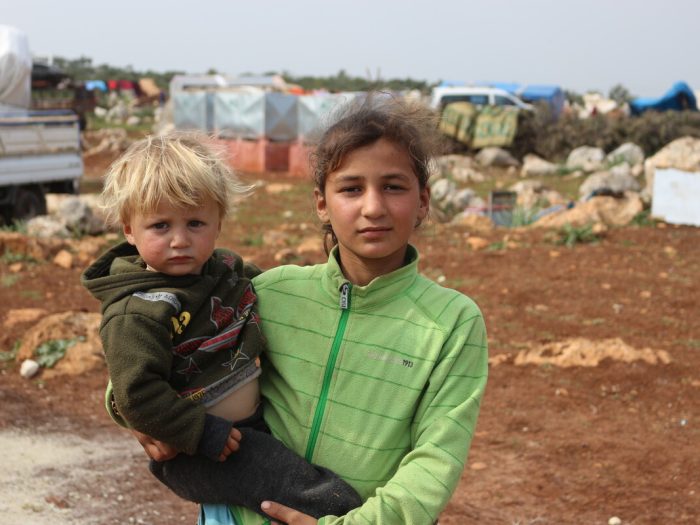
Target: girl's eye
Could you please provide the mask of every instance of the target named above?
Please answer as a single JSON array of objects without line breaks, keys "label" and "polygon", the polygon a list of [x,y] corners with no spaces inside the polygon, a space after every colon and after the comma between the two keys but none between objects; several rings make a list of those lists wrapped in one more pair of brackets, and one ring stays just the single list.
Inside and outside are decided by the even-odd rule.
[{"label": "girl's eye", "polygon": [[204,225],[204,222],[199,220],[192,220],[188,222],[189,227],[195,228],[200,227]]}]

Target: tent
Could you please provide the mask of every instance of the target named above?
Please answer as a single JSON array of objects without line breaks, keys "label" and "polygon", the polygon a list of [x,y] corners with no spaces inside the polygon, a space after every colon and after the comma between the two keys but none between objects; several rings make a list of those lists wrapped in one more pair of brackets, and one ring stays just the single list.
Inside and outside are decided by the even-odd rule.
[{"label": "tent", "polygon": [[31,82],[32,60],[26,33],[10,26],[0,25],[0,106],[4,105],[19,108],[28,108],[31,100]]},{"label": "tent", "polygon": [[674,84],[664,95],[658,98],[636,98],[629,103],[630,109],[632,115],[639,115],[648,110],[660,111],[677,110],[675,111],[686,110],[698,111],[697,101],[694,93],[687,83],[680,81]]},{"label": "tent", "polygon": [[89,91],[98,90],[104,92],[108,91],[106,81],[97,79],[95,80],[86,80],[84,84],[85,88]]}]

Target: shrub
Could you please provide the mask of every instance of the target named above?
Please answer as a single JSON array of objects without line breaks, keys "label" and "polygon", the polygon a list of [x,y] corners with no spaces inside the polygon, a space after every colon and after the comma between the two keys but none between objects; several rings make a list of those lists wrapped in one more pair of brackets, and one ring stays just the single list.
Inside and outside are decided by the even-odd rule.
[{"label": "shrub", "polygon": [[564,115],[555,121],[546,107],[538,106],[535,112],[520,112],[518,123],[518,130],[510,152],[521,159],[526,153],[534,153],[551,161],[564,161],[572,149],[585,145],[599,147],[608,153],[627,141],[640,145],[646,156],[651,156],[670,142],[683,136],[691,136],[700,138],[700,112],[688,111],[646,112],[639,116],[627,116],[617,113],[605,115],[597,115],[581,120],[575,115]]}]

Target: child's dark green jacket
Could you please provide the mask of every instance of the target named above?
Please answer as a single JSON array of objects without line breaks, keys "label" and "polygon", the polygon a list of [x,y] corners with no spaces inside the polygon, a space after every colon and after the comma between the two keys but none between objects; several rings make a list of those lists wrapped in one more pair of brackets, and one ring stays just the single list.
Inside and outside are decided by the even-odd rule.
[{"label": "child's dark green jacket", "polygon": [[200,453],[216,459],[223,448],[232,423],[205,413],[206,408],[259,375],[259,356],[264,346],[255,306],[256,297],[249,279],[260,271],[244,265],[240,257],[230,251],[216,250],[199,275],[173,276],[146,270],[134,247],[125,242],[105,253],[82,274],[82,283],[102,304],[103,317],[100,332],[118,413],[132,428],[168,443],[189,454]]}]

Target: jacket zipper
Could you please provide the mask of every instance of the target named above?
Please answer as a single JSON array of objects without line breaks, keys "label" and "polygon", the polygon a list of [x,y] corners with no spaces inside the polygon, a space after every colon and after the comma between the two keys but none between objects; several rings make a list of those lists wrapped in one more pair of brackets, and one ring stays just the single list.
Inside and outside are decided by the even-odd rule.
[{"label": "jacket zipper", "polygon": [[343,336],[347,323],[347,319],[349,315],[351,283],[346,282],[340,288],[340,296],[339,305],[341,309],[341,314],[331,348],[331,352],[326,365],[320,396],[315,412],[305,456],[306,460],[311,462],[318,436],[319,431],[327,401],[329,388]]}]

